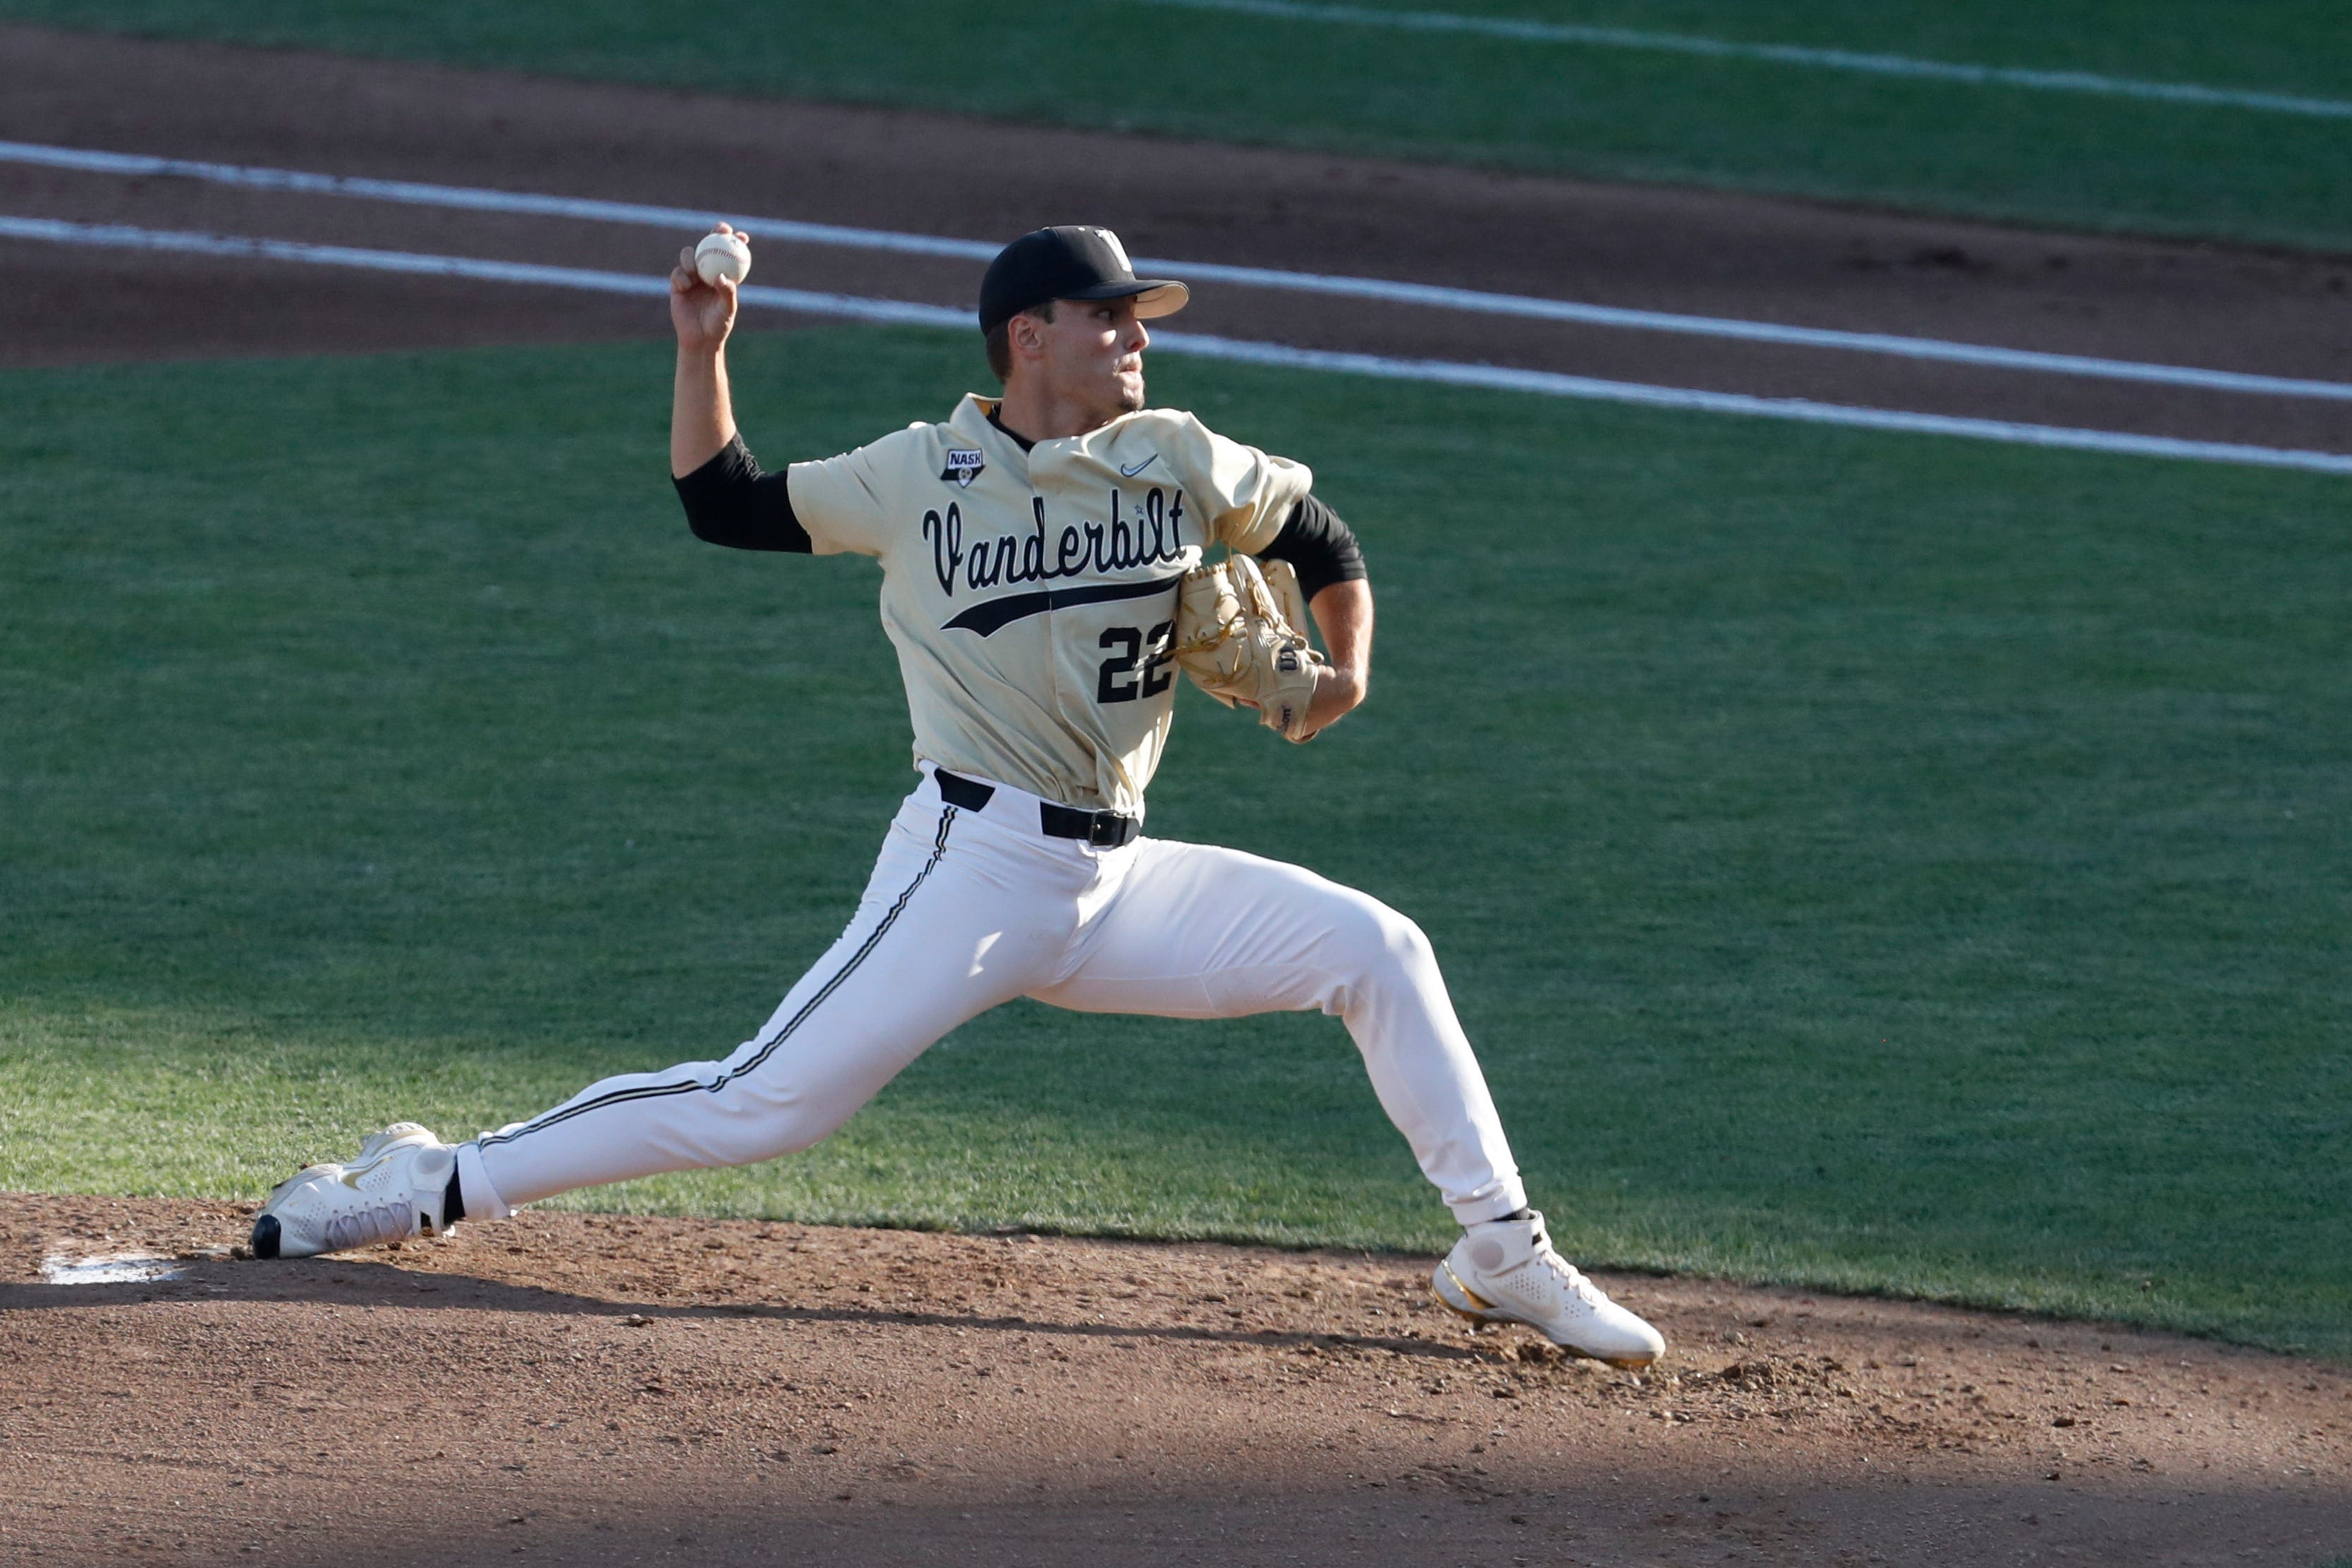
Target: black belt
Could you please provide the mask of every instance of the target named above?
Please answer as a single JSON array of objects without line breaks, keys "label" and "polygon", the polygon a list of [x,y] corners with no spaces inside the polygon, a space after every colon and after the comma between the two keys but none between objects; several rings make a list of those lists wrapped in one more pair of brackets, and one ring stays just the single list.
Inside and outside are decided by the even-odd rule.
[{"label": "black belt", "polygon": [[[1040,801],[1040,828],[1046,836],[1080,841],[1097,848],[1118,848],[1131,842],[1140,832],[1140,820],[1108,810],[1085,810],[1048,801]],[[953,807],[976,811],[982,810],[995,792],[994,787],[934,768],[934,775],[942,799]]]}]

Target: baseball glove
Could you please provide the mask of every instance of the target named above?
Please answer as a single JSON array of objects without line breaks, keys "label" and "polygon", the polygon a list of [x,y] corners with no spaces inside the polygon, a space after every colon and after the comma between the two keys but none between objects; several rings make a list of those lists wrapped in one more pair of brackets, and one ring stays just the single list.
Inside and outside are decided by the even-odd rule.
[{"label": "baseball glove", "polygon": [[1250,556],[1236,554],[1187,571],[1181,584],[1173,658],[1196,685],[1227,707],[1245,703],[1256,709],[1264,724],[1295,743],[1313,738],[1305,723],[1324,658],[1313,649],[1305,632],[1307,607],[1294,571],[1286,561],[1261,563]]}]

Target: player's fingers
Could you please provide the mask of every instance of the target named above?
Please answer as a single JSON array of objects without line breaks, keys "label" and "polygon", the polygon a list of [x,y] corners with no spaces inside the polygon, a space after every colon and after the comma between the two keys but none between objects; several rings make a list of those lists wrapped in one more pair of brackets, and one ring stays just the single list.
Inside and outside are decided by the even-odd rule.
[{"label": "player's fingers", "polygon": [[677,294],[690,293],[698,283],[699,278],[682,267],[673,268],[669,277],[672,292]]}]

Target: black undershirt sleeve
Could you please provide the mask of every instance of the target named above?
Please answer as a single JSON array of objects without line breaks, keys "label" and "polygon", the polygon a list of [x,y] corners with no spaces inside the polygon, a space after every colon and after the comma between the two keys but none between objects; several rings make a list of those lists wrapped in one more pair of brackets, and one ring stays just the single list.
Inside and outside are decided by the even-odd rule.
[{"label": "black undershirt sleeve", "polygon": [[813,553],[812,538],[793,513],[784,473],[764,474],[738,435],[702,466],[674,482],[694,536],[707,542],[740,549]]},{"label": "black undershirt sleeve", "polygon": [[1359,543],[1349,526],[1321,500],[1309,494],[1296,504],[1280,532],[1259,554],[1263,557],[1286,561],[1294,568],[1306,598],[1310,601],[1322,589],[1339,581],[1361,580],[1368,577]]}]

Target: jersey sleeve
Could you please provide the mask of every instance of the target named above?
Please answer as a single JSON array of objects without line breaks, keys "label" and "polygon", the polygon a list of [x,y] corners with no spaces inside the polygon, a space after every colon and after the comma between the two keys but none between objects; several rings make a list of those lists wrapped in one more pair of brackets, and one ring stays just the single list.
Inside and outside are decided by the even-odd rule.
[{"label": "jersey sleeve", "polygon": [[887,549],[889,497],[899,488],[900,469],[919,461],[919,429],[910,427],[845,454],[825,459],[792,464],[787,470],[788,496],[793,514],[808,533],[814,554],[854,553],[879,557]]},{"label": "jersey sleeve", "polygon": [[1232,440],[1209,430],[1196,419],[1189,419],[1184,444],[1190,483],[1204,513],[1209,542],[1222,541],[1238,552],[1255,554],[1264,549],[1282,530],[1295,507],[1312,489],[1313,473],[1307,465]]}]

